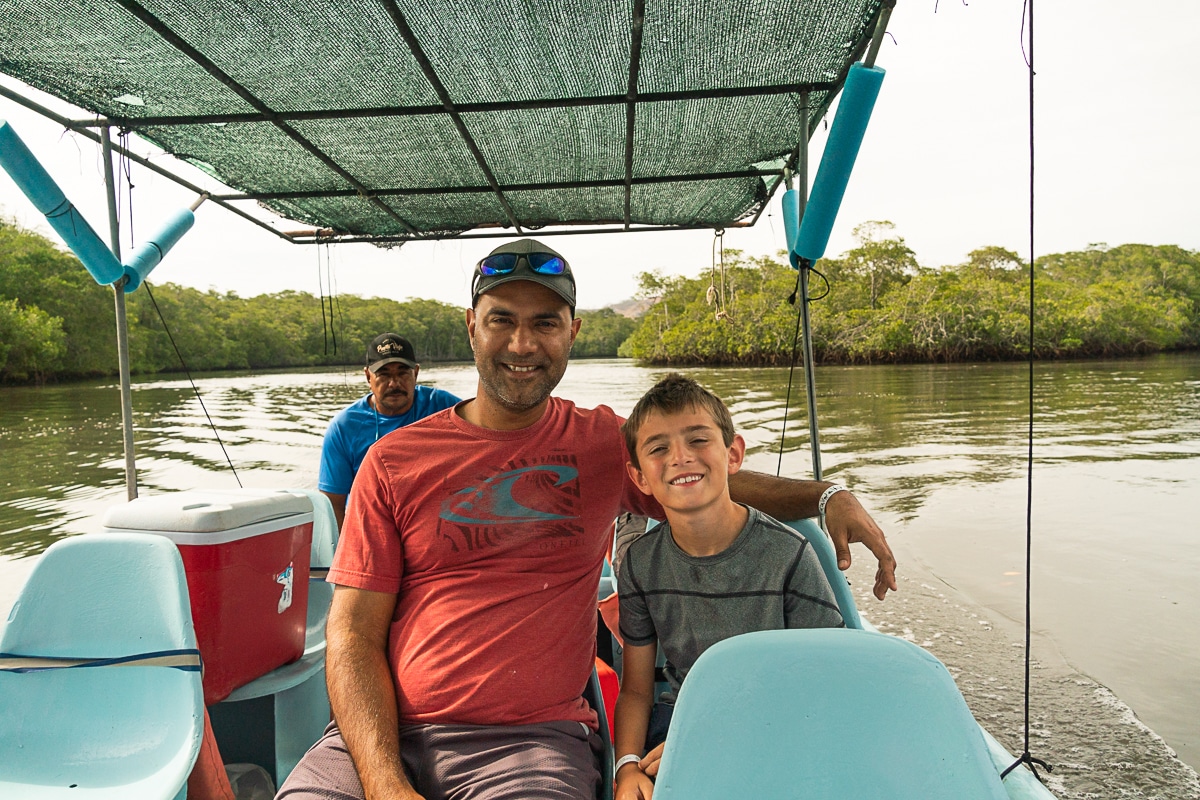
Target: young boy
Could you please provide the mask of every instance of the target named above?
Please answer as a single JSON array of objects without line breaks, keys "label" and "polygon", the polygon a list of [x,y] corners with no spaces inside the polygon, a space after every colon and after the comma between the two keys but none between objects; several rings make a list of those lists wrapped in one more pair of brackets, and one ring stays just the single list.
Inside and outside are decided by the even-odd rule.
[{"label": "young boy", "polygon": [[[620,633],[624,641],[623,674],[615,714],[617,767],[616,800],[649,800],[675,697],[695,660],[713,643],[745,632],[785,628],[842,627],[844,623],[817,556],[804,537],[768,516],[731,500],[727,480],[741,468],[746,442],[735,433],[729,412],[721,400],[689,378],[672,373],[642,396],[622,428],[630,458],[626,469],[642,492],[655,496],[666,512],[666,521],[630,545],[618,576]],[[666,657],[665,675],[671,691],[654,704],[656,644],[660,644]]]}]

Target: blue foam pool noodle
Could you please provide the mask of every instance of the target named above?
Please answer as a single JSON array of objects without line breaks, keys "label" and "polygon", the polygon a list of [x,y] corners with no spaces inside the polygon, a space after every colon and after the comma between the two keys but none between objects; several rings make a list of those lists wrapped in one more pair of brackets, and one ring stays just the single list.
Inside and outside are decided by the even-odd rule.
[{"label": "blue foam pool noodle", "polygon": [[194,213],[188,209],[183,209],[173,216],[158,233],[139,246],[124,266],[124,274],[127,279],[124,289],[125,293],[130,293],[136,290],[149,273],[159,264],[164,256],[194,224]]},{"label": "blue foam pool noodle", "polygon": [[792,253],[812,263],[822,258],[835,220],[885,73],[884,69],[855,63],[850,69],[838,108]]},{"label": "blue foam pool noodle", "polygon": [[795,250],[800,226],[799,203],[799,193],[794,189],[788,189],[782,196],[782,214],[784,223],[787,248],[790,253]]},{"label": "blue foam pool noodle", "polygon": [[120,263],[58,186],[7,122],[0,118],[0,162],[18,186],[80,260],[96,281],[102,285],[110,284],[122,277],[124,270]]}]

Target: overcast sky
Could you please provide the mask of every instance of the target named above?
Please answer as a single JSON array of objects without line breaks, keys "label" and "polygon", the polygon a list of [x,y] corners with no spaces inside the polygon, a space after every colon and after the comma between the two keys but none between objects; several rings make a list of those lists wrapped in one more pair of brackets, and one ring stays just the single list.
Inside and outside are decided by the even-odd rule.
[{"label": "overcast sky", "polygon": [[[1200,218],[1196,194],[1200,181],[1200,103],[1195,36],[1200,27],[1200,3],[1190,0],[1036,1],[1037,254],[1086,248],[1091,243],[1175,244],[1200,250]],[[851,230],[866,220],[891,220],[924,266],[959,263],[974,248],[997,244],[1029,256],[1027,75],[1021,44],[1022,2],[1013,0],[899,0],[878,62],[888,73],[827,251],[832,257],[853,246]],[[149,279],[251,295],[288,288],[318,293],[318,248],[291,245],[209,203],[199,210],[195,227]],[[472,265],[495,244],[495,240],[449,241],[384,250],[366,244],[328,247],[338,292],[403,299],[420,296],[465,305]],[[626,299],[636,291],[635,274],[649,269],[693,276],[711,263],[712,234],[689,232],[556,237],[550,241],[576,268],[581,308],[594,308]],[[8,120],[106,241],[107,229],[98,147],[1,97],[0,117]],[[134,232],[138,242],[171,212],[193,201],[186,191],[134,165]],[[728,231],[725,245],[755,254],[772,253],[784,246],[777,198],[754,229]],[[49,226],[0,171],[0,213],[52,236]],[[825,136],[821,130],[812,142],[813,177]],[[73,118],[84,114],[39,96],[44,103]],[[284,231],[303,227],[281,220]]]}]

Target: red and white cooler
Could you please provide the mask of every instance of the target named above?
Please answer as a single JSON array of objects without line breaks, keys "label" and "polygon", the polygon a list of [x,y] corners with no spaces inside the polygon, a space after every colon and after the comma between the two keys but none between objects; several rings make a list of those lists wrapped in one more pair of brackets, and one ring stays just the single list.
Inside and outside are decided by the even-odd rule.
[{"label": "red and white cooler", "polygon": [[187,491],[142,498],[110,508],[103,519],[104,531],[141,532],[165,536],[177,544],[186,572],[194,625],[204,667],[203,681],[206,705],[218,703],[235,689],[283,665],[299,659],[304,652],[313,515],[308,497],[280,490],[234,490],[226,491]]}]

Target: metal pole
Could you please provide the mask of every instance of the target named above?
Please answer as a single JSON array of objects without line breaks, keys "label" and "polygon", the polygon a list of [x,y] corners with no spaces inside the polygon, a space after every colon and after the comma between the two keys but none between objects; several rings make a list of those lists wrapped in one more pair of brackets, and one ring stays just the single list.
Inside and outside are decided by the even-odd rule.
[{"label": "metal pole", "polygon": [[[137,489],[132,414],[130,368],[124,286],[126,278],[121,278],[113,284],[115,307],[120,389],[121,397],[123,438],[127,499],[131,501],[138,497]],[[110,233],[110,247],[116,259],[120,262],[119,222],[116,203],[116,188],[112,165],[113,152],[110,130],[107,126],[101,128],[101,136]]]},{"label": "metal pole", "polygon": [[[799,263],[800,303],[804,368],[810,437],[814,479],[822,480],[819,430],[816,406],[814,369],[809,310],[808,278],[811,265],[802,259]],[[802,219],[806,208],[808,192],[808,150],[810,131],[808,93],[802,93],[802,105],[799,155],[797,165],[799,218]]]},{"label": "metal pole", "polygon": [[883,40],[890,17],[892,13],[892,6],[885,6],[881,11],[870,47],[863,64],[868,67],[873,67]]}]

